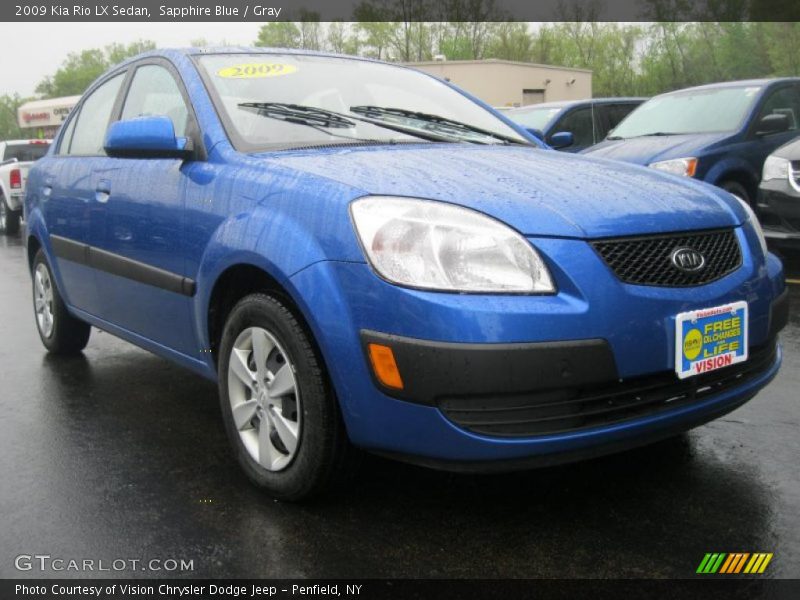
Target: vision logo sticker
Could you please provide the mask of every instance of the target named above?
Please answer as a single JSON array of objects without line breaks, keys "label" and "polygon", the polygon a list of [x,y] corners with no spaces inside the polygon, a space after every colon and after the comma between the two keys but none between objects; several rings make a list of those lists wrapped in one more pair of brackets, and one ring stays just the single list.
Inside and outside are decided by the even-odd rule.
[{"label": "vision logo sticker", "polygon": [[696,571],[699,574],[763,574],[773,557],[773,553],[706,553]]},{"label": "vision logo sticker", "polygon": [[274,77],[286,75],[293,73],[297,71],[297,67],[293,65],[276,63],[247,63],[245,64],[235,65],[223,68],[216,72],[217,76],[222,78],[243,79]]}]

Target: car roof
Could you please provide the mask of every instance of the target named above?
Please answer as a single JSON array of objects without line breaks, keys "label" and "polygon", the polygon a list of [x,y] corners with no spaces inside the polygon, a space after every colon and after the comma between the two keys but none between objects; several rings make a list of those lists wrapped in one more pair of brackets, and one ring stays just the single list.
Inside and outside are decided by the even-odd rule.
[{"label": "car roof", "polygon": [[162,57],[169,58],[177,56],[227,55],[246,54],[285,54],[339,58],[386,64],[391,64],[395,66],[409,68],[405,65],[386,62],[364,57],[333,53],[319,50],[314,50],[272,47],[230,46],[220,47],[190,47],[160,48],[144,52],[128,59],[120,64],[120,66],[143,58],[154,57]]},{"label": "car roof", "polygon": [[512,110],[522,112],[529,110],[533,110],[545,108],[566,108],[586,104],[636,103],[641,103],[648,99],[641,97],[606,97],[599,98],[576,100],[569,100],[541,103],[513,108]]},{"label": "car roof", "polygon": [[719,89],[741,87],[759,87],[768,86],[784,82],[791,82],[800,83],[800,78],[796,77],[784,77],[782,78],[769,78],[729,81],[725,82],[719,82],[690,87],[672,91],[661,94],[663,96],[673,94],[678,94],[689,91]]}]

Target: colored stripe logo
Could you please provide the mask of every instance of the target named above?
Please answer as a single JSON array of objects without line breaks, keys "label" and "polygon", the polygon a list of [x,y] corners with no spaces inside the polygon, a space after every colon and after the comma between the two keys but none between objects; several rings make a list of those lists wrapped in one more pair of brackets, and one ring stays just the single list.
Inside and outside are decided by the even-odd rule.
[{"label": "colored stripe logo", "polygon": [[763,574],[773,557],[773,553],[706,553],[696,571],[699,574]]}]

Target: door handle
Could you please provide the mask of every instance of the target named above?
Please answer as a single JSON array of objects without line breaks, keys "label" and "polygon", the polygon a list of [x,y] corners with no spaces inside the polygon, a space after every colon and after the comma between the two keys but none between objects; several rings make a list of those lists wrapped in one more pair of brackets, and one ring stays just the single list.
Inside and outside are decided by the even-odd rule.
[{"label": "door handle", "polygon": [[96,201],[102,203],[106,203],[110,196],[110,182],[107,180],[100,180],[96,187],[95,193],[95,197]]},{"label": "door handle", "polygon": [[41,188],[41,193],[44,198],[49,198],[52,193],[52,186],[50,185],[43,185]]}]

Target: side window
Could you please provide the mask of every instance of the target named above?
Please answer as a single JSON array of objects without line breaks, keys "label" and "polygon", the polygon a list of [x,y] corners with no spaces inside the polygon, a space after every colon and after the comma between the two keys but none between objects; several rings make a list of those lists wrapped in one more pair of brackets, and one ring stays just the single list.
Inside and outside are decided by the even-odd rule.
[{"label": "side window", "polygon": [[68,152],[71,155],[104,155],[103,143],[117,95],[124,78],[124,72],[107,81],[94,91],[82,104],[80,112],[77,118]]},{"label": "side window", "polygon": [[176,136],[182,137],[186,135],[188,116],[188,109],[176,81],[166,68],[156,65],[145,65],[137,68],[126,98],[121,118],[124,120],[142,116],[165,115],[172,120]]},{"label": "side window", "polygon": [[[632,110],[636,108],[636,104],[626,103],[619,104],[601,104],[596,107],[596,120],[595,124],[596,134],[597,141],[604,139]],[[600,114],[603,118],[598,118]]]},{"label": "side window", "polygon": [[638,106],[635,104],[613,104],[608,106],[608,112],[607,116],[609,129],[614,129],[625,117]]},{"label": "side window", "polygon": [[788,86],[779,89],[771,93],[763,106],[759,115],[758,120],[770,114],[785,114],[789,121],[789,130],[797,130],[800,126],[800,91],[797,86]]},{"label": "side window", "polygon": [[563,131],[567,131],[572,133],[574,137],[574,147],[581,147],[593,145],[594,141],[593,132],[593,122],[591,108],[582,108],[571,112],[563,118],[552,130],[554,133]]},{"label": "side window", "polygon": [[69,120],[66,126],[64,133],[61,137],[57,153],[59,155],[65,155],[69,153],[71,143],[74,129],[79,116],[79,114],[74,114]]}]

